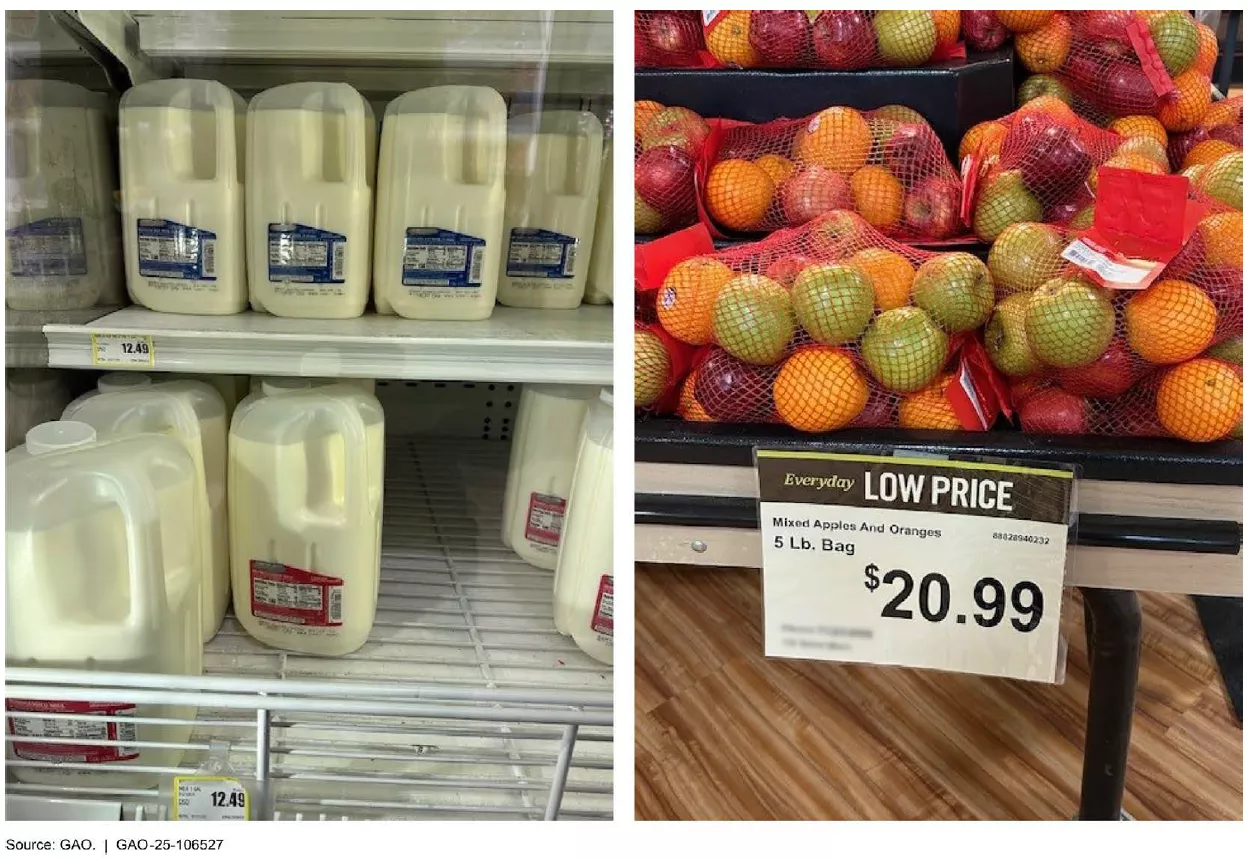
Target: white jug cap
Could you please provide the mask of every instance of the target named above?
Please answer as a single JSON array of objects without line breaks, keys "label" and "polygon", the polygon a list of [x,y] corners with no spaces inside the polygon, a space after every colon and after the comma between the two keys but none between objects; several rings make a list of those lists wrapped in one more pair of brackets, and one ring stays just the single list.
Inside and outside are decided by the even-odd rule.
[{"label": "white jug cap", "polygon": [[74,421],[54,421],[38,425],[29,430],[24,438],[27,452],[34,455],[92,445],[97,441],[96,431],[90,424]]},{"label": "white jug cap", "polygon": [[103,375],[97,380],[97,387],[100,392],[112,392],[130,389],[136,387],[149,386],[153,383],[149,374],[134,372],[111,372]]},{"label": "white jug cap", "polygon": [[261,392],[266,396],[287,392],[313,388],[314,380],[310,378],[294,377],[276,377],[261,379]]},{"label": "white jug cap", "polygon": [[604,388],[600,391],[599,400],[611,408],[613,405],[613,388]]}]

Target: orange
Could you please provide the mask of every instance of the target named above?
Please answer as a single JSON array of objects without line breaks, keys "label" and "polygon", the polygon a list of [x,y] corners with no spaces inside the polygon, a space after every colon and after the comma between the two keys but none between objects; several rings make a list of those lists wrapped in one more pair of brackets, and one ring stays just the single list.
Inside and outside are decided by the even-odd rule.
[{"label": "orange", "polygon": [[1176,89],[1160,100],[1158,119],[1169,132],[1187,131],[1197,127],[1209,106],[1211,97],[1209,76],[1201,74],[1198,70],[1191,68],[1172,78]]},{"label": "orange", "polygon": [[1176,366],[1163,376],[1156,394],[1156,408],[1159,421],[1168,432],[1181,439],[1197,442],[1213,441],[1228,436],[1243,419],[1243,383],[1240,375],[1232,365],[1213,358],[1201,358]]},{"label": "orange", "polygon": [[1007,127],[1002,123],[995,121],[986,121],[977,124],[967,131],[960,143],[958,155],[960,163],[967,156],[976,153],[978,149],[983,148],[983,156],[988,157],[999,153],[1001,145],[1008,132]]},{"label": "orange", "polygon": [[1211,103],[1207,108],[1200,123],[1201,127],[1209,129],[1242,121],[1243,101],[1238,98],[1231,98]]},{"label": "orange", "polygon": [[676,411],[679,416],[688,421],[695,422],[714,422],[714,420],[697,400],[694,395],[694,388],[697,378],[697,372],[688,375],[682,386]]},{"label": "orange", "polygon": [[958,42],[961,23],[961,14],[959,10],[945,11],[932,10],[932,15],[936,31],[936,50],[948,49]]},{"label": "orange", "polygon": [[729,11],[706,32],[706,43],[708,50],[717,60],[726,65],[748,68],[759,64],[760,58],[750,43],[749,37],[750,11]]},{"label": "orange", "polygon": [[798,132],[794,142],[794,155],[797,160],[812,164],[818,164],[839,172],[851,173],[864,165],[871,150],[873,137],[869,123],[858,110],[846,107],[832,107],[820,112],[810,119],[806,127]]},{"label": "orange", "polygon": [[776,154],[765,154],[755,159],[753,163],[763,169],[772,180],[777,187],[792,175],[795,169],[793,162],[784,156]]},{"label": "orange", "polygon": [[1148,137],[1154,139],[1164,147],[1169,143],[1166,130],[1158,120],[1151,116],[1139,115],[1117,118],[1110,123],[1109,130],[1128,138],[1137,137]]},{"label": "orange", "polygon": [[901,217],[905,190],[902,183],[885,168],[878,166],[865,166],[856,171],[851,180],[851,184],[856,210],[868,223],[879,229],[887,229],[897,224]]},{"label": "orange", "polygon": [[842,428],[858,417],[867,404],[869,393],[867,384],[852,358],[845,352],[837,348],[819,346],[801,349],[784,362],[774,382],[773,391],[777,414],[785,423],[796,429],[809,432],[825,432]]},{"label": "orange", "polygon": [[677,263],[667,274],[656,299],[656,307],[660,323],[669,334],[681,341],[693,345],[706,345],[711,341],[713,312],[715,301],[724,285],[735,276],[733,271],[718,261],[709,257],[695,257]]},{"label": "orange", "polygon": [[872,285],[875,294],[877,310],[883,311],[905,306],[910,303],[911,290],[916,270],[905,257],[898,253],[880,248],[867,248],[856,253],[846,261],[857,267],[867,276]]},{"label": "orange", "polygon": [[1059,69],[1065,61],[1070,51],[1072,39],[1072,26],[1066,15],[1056,14],[1045,25],[1030,32],[1022,33],[1016,37],[1015,44],[1018,55],[1025,68],[1034,73],[1050,73]]},{"label": "orange", "polygon": [[736,230],[749,230],[756,227],[766,214],[771,203],[775,189],[774,183],[767,171],[754,163],[739,159],[729,159],[715,163],[708,177],[705,190],[705,199],[708,212],[718,222],[728,228]]},{"label": "orange", "polygon": [[660,103],[653,101],[644,100],[635,102],[635,139],[639,137],[642,130],[655,114],[664,109]]},{"label": "orange", "polygon": [[1212,163],[1227,154],[1242,151],[1232,144],[1222,140],[1212,139],[1206,139],[1192,147],[1186,155],[1182,164],[1182,169],[1197,165],[1204,165]]},{"label": "orange", "polygon": [[923,390],[905,397],[899,405],[898,417],[899,427],[906,429],[959,430],[963,427],[944,392],[952,379],[953,375],[947,375]]},{"label": "orange", "polygon": [[1196,23],[1198,34],[1198,52],[1191,69],[1199,72],[1207,78],[1211,77],[1215,67],[1219,53],[1218,37],[1214,30],[1204,23]]},{"label": "orange", "polygon": [[1047,25],[1055,14],[1054,10],[1031,10],[1015,11],[995,10],[995,14],[999,21],[1008,29],[1015,33],[1028,33],[1039,29]]},{"label": "orange", "polygon": [[1115,157],[1121,157],[1134,154],[1147,158],[1160,166],[1164,173],[1169,170],[1169,161],[1165,146],[1152,137],[1131,137],[1123,141],[1115,151]]},{"label": "orange", "polygon": [[1217,311],[1211,299],[1197,286],[1183,280],[1161,280],[1127,300],[1124,310],[1128,342],[1132,349],[1147,361],[1157,364],[1174,364],[1196,357],[1208,347],[1213,339],[1217,321]]},{"label": "orange", "polygon": [[[1117,154],[1105,162],[1102,166],[1115,167],[1158,175],[1164,175],[1169,171],[1151,158],[1141,154],[1129,152],[1125,154]],[[1098,173],[1099,167],[1095,166],[1091,169],[1088,180],[1091,190],[1096,191],[1098,184]]]},{"label": "orange", "polygon": [[1243,217],[1240,211],[1228,211],[1207,216],[1197,225],[1202,239],[1206,259],[1212,266],[1224,266],[1243,269]]}]

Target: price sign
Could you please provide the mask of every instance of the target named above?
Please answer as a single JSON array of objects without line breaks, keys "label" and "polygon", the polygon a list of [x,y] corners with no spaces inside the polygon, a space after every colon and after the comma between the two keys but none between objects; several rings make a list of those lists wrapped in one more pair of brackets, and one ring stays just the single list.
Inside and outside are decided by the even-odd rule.
[{"label": "price sign", "polygon": [[1067,469],[935,459],[757,450],[763,552],[765,651],[768,656],[919,667],[1054,682],[1060,675],[1060,618],[1075,473]]},{"label": "price sign", "polygon": [[250,805],[248,793],[237,779],[217,776],[179,776],[173,780],[174,801],[173,806],[175,820],[188,821],[244,821],[249,819]]},{"label": "price sign", "polygon": [[91,336],[93,365],[105,367],[155,367],[155,354],[151,337],[146,335],[124,334],[107,334],[93,333]]}]

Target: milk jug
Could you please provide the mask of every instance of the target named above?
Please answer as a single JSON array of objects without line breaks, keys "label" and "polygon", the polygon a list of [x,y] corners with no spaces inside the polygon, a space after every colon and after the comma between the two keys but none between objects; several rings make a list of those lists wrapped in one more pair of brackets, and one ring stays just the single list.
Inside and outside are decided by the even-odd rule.
[{"label": "milk jug", "polygon": [[612,551],[612,474],[613,428],[611,391],[604,390],[599,401],[591,406],[584,421],[568,503],[568,511],[560,547],[554,585],[554,613],[557,630],[572,637],[581,649],[596,660],[611,664],[613,659],[613,617],[614,597]]},{"label": "milk jug", "polygon": [[527,563],[553,571],[564,522],[567,496],[572,477],[580,429],[587,407],[599,395],[596,387],[572,385],[525,385],[522,390],[510,452],[503,510],[502,541]]},{"label": "milk jug", "polygon": [[588,304],[606,304],[612,302],[613,269],[612,219],[613,181],[613,146],[609,139],[605,144],[603,166],[594,235],[593,250],[584,299]]},{"label": "milk jug", "polygon": [[504,181],[507,141],[506,105],[498,92],[485,86],[440,86],[410,92],[390,102],[384,117],[378,173],[378,200],[374,262],[374,292],[378,313],[396,313],[408,319],[479,320],[489,318],[494,308],[503,243]]},{"label": "milk jug", "polygon": [[244,237],[244,157],[245,101],[218,81],[169,78],[142,83],[125,92],[119,118],[127,285],[133,302],[160,312],[223,316],[244,311],[248,299]]},{"label": "milk jug", "polygon": [[221,396],[225,407],[227,424],[239,402],[249,393],[250,381],[248,376],[232,375],[168,373],[168,380],[188,380],[206,383],[214,387]]},{"label": "milk jug", "polygon": [[113,195],[117,186],[104,97],[73,84],[47,80],[26,80],[6,83],[6,305],[14,310],[60,310],[123,304],[123,284],[118,219]]},{"label": "milk jug", "polygon": [[308,318],[348,318],[361,316],[369,297],[373,181],[376,155],[376,126],[371,106],[354,88],[342,83],[294,83],[270,89],[252,99],[247,114],[248,185],[247,190],[248,267],[252,308],[279,316]]},{"label": "milk jug", "polygon": [[194,462],[200,503],[195,513],[202,529],[202,612],[200,628],[205,642],[218,632],[229,603],[229,564],[225,482],[227,425],[223,400],[212,387],[202,382],[180,381],[153,383],[151,377],[136,373],[112,373],[101,378],[97,395],[76,400],[66,411],[62,419],[78,421],[91,425],[101,438],[109,439],[151,434],[169,435],[182,442]]},{"label": "milk jug", "polygon": [[71,400],[70,374],[63,371],[38,369],[22,369],[13,368],[5,370],[6,403],[6,450],[10,450],[22,443],[28,431],[39,424],[57,420],[65,407]]},{"label": "milk jug", "polygon": [[375,394],[375,380],[362,378],[344,378],[340,379],[332,378],[306,377],[254,377],[250,380],[249,393],[254,395],[263,393],[263,384],[267,381],[270,385],[285,389],[290,388],[300,388],[319,387],[337,384],[346,384],[356,387],[370,395]]},{"label": "milk jug", "polygon": [[[25,444],[6,455],[6,664],[10,666],[152,674],[197,675],[202,671],[202,647],[199,631],[199,531],[195,523],[196,469],[184,447],[172,438],[153,436],[98,443],[89,425],[55,421],[31,429]],[[187,743],[192,726],[137,723],[130,718],[194,720],[194,707],[139,704],[107,695],[88,702],[7,699],[9,732],[18,740],[6,744],[9,773],[21,781],[78,787],[143,789],[157,785],[161,770],[181,764],[181,748],[140,746],[136,743]],[[53,771],[22,767],[21,760],[69,764]],[[119,718],[84,721],[47,717],[66,714]],[[42,742],[43,738],[84,739],[84,744]],[[114,745],[88,744],[90,740],[122,742]],[[122,771],[98,771],[120,765]],[[153,766],[150,772],[127,770]]]},{"label": "milk jug", "polygon": [[267,645],[314,655],[341,656],[365,644],[375,616],[380,569],[384,435],[383,411],[376,399],[347,384],[311,388],[304,378],[281,383],[265,380],[261,394],[250,396],[237,408],[230,431],[228,483],[234,613],[248,633]]},{"label": "milk jug", "polygon": [[508,125],[508,154],[506,180],[505,236],[508,246],[498,290],[498,300],[507,306],[564,309],[579,307],[583,297],[592,250],[602,157],[602,126],[592,112],[552,111],[513,116]]}]

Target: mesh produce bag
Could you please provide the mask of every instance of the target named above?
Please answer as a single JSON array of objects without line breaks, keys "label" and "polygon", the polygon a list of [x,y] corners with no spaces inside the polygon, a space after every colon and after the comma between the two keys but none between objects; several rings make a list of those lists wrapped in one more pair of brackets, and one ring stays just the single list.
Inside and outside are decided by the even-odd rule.
[{"label": "mesh produce bag", "polygon": [[695,346],[714,346],[702,355],[687,380],[685,409],[719,422],[782,422],[801,431],[824,432],[846,427],[900,426],[917,429],[986,428],[995,416],[980,393],[974,368],[954,359],[965,336],[982,325],[992,308],[993,288],[984,263],[967,253],[926,253],[890,240],[852,212],[835,210],[800,228],[778,232],[765,240],[683,260],[668,271],[655,297],[660,325],[675,338]]},{"label": "mesh produce bag", "polygon": [[697,219],[695,172],[697,161],[701,157],[709,132],[708,124],[693,111],[679,107],[666,107],[652,101],[635,102],[635,232],[641,234],[657,234],[687,226]]},{"label": "mesh produce bag", "polygon": [[895,104],[864,113],[849,107],[831,107],[804,119],[784,119],[757,124],[714,121],[699,171],[702,209],[712,224],[735,232],[769,232],[806,223],[822,213],[840,209],[854,210],[882,233],[905,240],[946,240],[960,231],[961,183],[933,129],[917,112]]},{"label": "mesh produce bag", "polygon": [[710,56],[706,53],[699,11],[636,11],[635,16],[635,66],[639,68],[677,68],[709,65]]},{"label": "mesh produce bag", "polygon": [[1009,31],[992,10],[962,10],[960,24],[961,34],[967,48],[978,51],[990,51],[1001,47],[1009,37]]},{"label": "mesh produce bag", "polygon": [[688,373],[697,350],[675,339],[658,324],[635,321],[634,334],[635,385],[634,394],[636,408],[656,413],[671,413],[677,405],[681,382]]},{"label": "mesh produce bag", "polygon": [[1210,104],[1199,126],[1189,131],[1170,135],[1168,145],[1171,170],[1184,173],[1195,181],[1196,176],[1187,172],[1190,168],[1207,165],[1230,153],[1243,150],[1243,97],[1238,96]]}]

